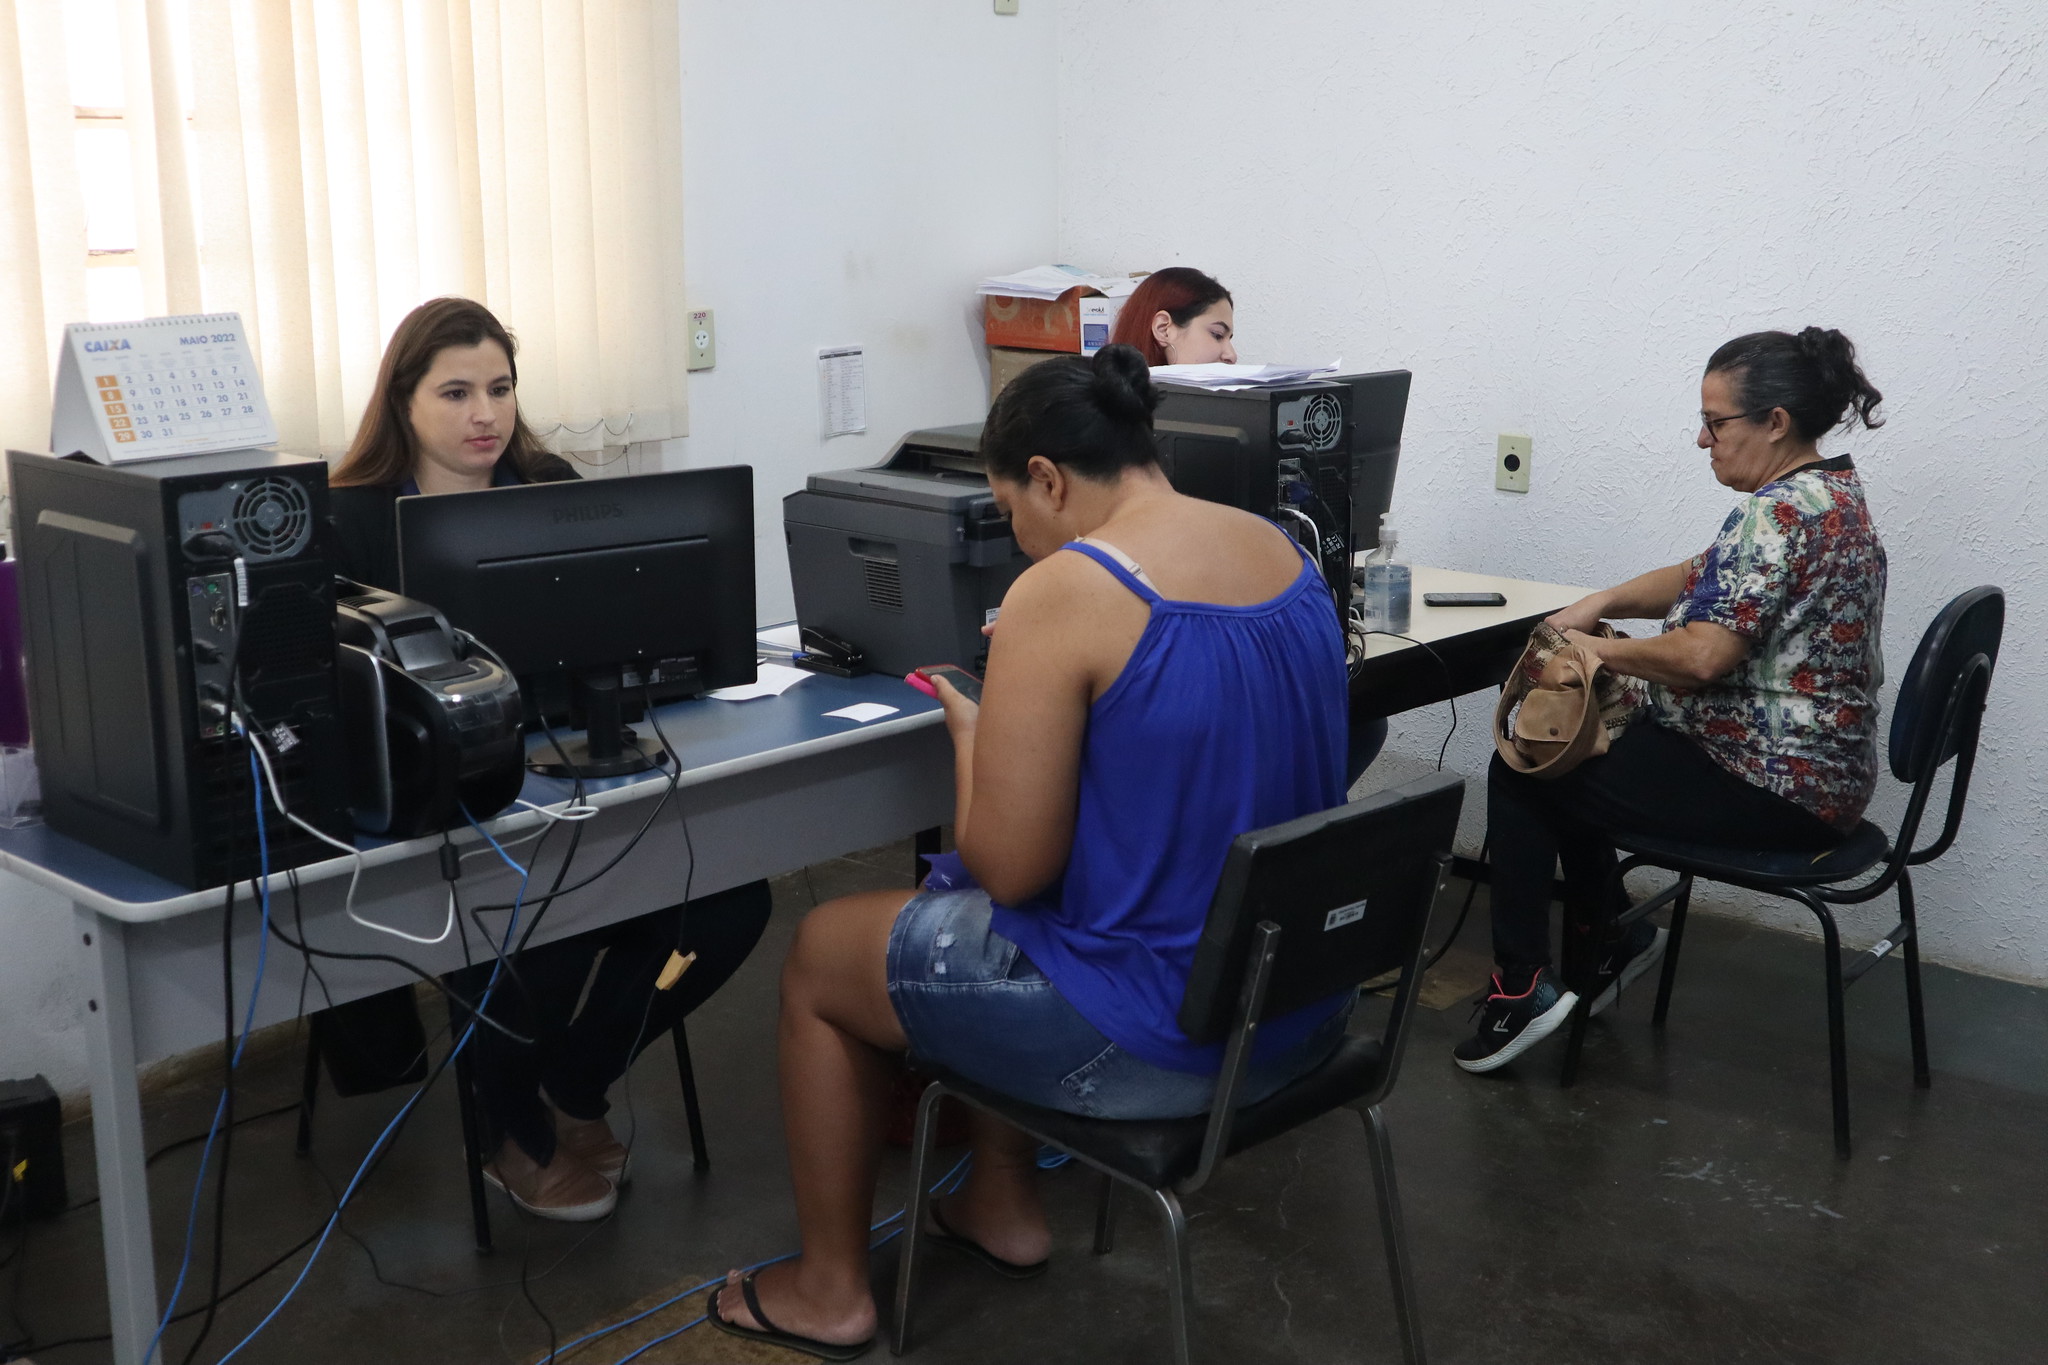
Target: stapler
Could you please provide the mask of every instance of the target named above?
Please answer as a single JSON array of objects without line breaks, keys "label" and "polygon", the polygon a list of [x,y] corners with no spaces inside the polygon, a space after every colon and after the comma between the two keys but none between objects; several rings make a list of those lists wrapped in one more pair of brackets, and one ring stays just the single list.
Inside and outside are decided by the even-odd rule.
[{"label": "stapler", "polygon": [[848,641],[821,629],[806,626],[800,629],[801,651],[791,659],[795,666],[811,671],[845,677],[854,677],[867,673],[869,669],[863,652]]}]

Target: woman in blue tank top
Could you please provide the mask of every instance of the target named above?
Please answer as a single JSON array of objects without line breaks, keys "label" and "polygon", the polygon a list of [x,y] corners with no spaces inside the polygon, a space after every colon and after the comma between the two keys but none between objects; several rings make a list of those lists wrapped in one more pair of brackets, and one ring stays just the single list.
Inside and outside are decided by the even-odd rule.
[{"label": "woman in blue tank top", "polygon": [[[919,894],[871,893],[823,905],[804,922],[783,972],[780,1080],[803,1254],[748,1278],[734,1274],[707,1311],[720,1328],[841,1360],[865,1350],[877,1321],[866,1273],[881,1110],[894,1055],[907,1050],[1035,1105],[1106,1118],[1167,1118],[1202,1113],[1213,1092],[1221,1050],[1189,1041],[1176,1021],[1199,934],[1228,848],[1234,836],[1342,802],[1348,682],[1336,612],[1316,566],[1286,533],[1252,514],[1177,494],[1158,465],[1150,413],[1158,401],[1139,353],[1114,345],[1093,357],[1049,360],[1013,380],[990,413],[981,448],[992,487],[1032,565],[1009,591],[993,638],[981,707],[940,684],[956,756],[957,866],[936,872]],[[933,1234],[1010,1277],[1041,1271],[1049,1244],[1029,1138],[976,1111],[972,1170],[964,1189],[936,1207]],[[1353,997],[1349,992],[1261,1026],[1245,1099],[1255,1102],[1322,1062],[1341,1036]]]}]

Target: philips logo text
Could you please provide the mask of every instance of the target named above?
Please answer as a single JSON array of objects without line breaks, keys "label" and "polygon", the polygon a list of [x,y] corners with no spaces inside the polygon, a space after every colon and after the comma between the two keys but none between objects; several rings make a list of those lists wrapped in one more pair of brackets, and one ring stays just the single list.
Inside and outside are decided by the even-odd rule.
[{"label": "philips logo text", "polygon": [[574,522],[592,522],[621,517],[625,515],[622,505],[615,502],[608,502],[561,508],[553,512],[553,519],[556,524]]}]

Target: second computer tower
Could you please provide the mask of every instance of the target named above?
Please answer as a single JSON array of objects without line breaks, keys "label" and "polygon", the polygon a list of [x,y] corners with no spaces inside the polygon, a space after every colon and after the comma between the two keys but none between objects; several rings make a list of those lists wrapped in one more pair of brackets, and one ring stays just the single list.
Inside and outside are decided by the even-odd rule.
[{"label": "second computer tower", "polygon": [[1215,391],[1161,382],[1154,426],[1162,465],[1179,492],[1245,509],[1280,522],[1308,544],[1306,519],[1316,527],[1315,543],[1326,578],[1342,600],[1348,600],[1351,554],[1377,544],[1380,520],[1391,500],[1411,379],[1409,371],[1394,370],[1280,387]]},{"label": "second computer tower", "polygon": [[[194,890],[253,875],[260,864],[250,754],[235,719],[261,733],[285,807],[317,828],[345,842],[351,835],[335,668],[333,567],[322,552],[327,494],[324,463],[255,449],[115,466],[9,451],[32,725],[46,820],[52,829]],[[284,819],[275,802],[266,802],[267,862],[272,872],[334,855],[329,847]]]},{"label": "second computer tower", "polygon": [[1154,419],[1162,464],[1176,488],[1185,494],[1238,507],[1281,523],[1311,549],[1333,590],[1347,596],[1352,528],[1350,435],[1352,394],[1346,386],[1329,382],[1311,382],[1288,387],[1216,391],[1161,384],[1162,401]]}]

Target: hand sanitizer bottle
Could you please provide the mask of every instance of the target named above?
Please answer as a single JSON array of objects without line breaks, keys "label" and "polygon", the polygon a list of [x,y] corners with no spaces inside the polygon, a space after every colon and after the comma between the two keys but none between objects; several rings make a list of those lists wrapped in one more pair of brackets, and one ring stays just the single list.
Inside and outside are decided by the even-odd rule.
[{"label": "hand sanitizer bottle", "polygon": [[1412,576],[1409,566],[1394,562],[1399,538],[1390,513],[1382,517],[1378,545],[1369,555],[1363,569],[1362,604],[1366,630],[1403,633],[1410,629]]}]

